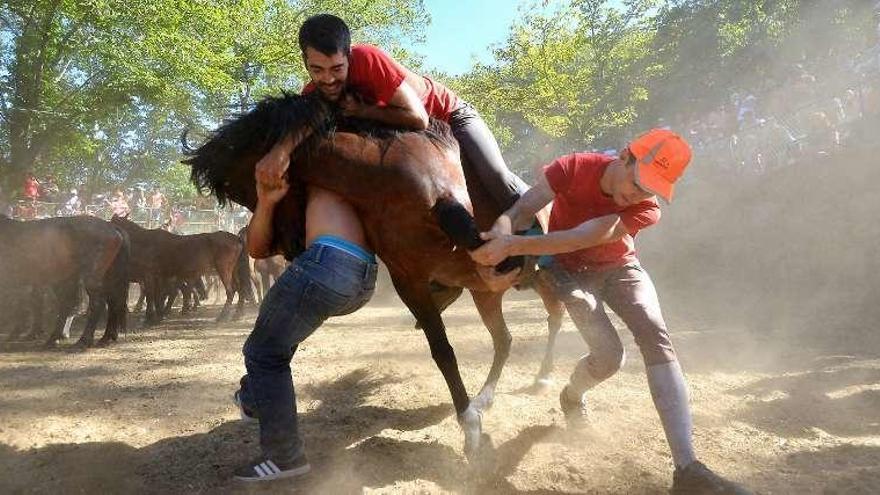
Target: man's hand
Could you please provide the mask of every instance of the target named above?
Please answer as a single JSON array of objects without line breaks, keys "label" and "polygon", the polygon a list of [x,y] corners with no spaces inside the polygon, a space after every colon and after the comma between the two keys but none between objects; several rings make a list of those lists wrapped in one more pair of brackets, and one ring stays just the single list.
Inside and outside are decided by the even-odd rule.
[{"label": "man's hand", "polygon": [[512,247],[514,238],[512,235],[498,234],[493,231],[481,233],[481,237],[488,242],[476,250],[469,252],[472,259],[478,263],[485,266],[495,266],[511,255],[510,251]]},{"label": "man's hand", "polygon": [[258,201],[264,204],[268,204],[273,205],[282,199],[290,187],[284,176],[289,166],[290,160],[290,152],[285,145],[277,145],[256,164],[255,173]]},{"label": "man's hand", "polygon": [[504,274],[499,274],[493,267],[477,265],[477,272],[488,288],[492,292],[500,292],[506,290],[518,281],[521,270],[521,267]]},{"label": "man's hand", "polygon": [[255,178],[258,185],[262,184],[267,190],[283,187],[286,183],[284,176],[289,166],[290,160],[290,152],[282,146],[277,145],[258,162],[255,169]]},{"label": "man's hand", "polygon": [[265,184],[257,180],[257,190],[258,204],[262,204],[267,206],[274,205],[283,199],[289,189],[289,184],[282,178],[280,186],[274,186]]}]

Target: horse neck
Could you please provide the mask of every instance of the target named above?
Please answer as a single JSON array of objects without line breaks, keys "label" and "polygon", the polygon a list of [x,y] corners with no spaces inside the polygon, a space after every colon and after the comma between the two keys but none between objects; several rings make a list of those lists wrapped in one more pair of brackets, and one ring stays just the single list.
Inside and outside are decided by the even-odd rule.
[{"label": "horse neck", "polygon": [[299,176],[306,184],[329,190],[345,197],[351,201],[355,201],[366,193],[376,188],[383,179],[376,169],[384,164],[391,165],[383,162],[383,151],[378,141],[351,133],[337,133],[331,138],[318,143],[316,150],[310,153],[301,161],[295,161],[292,166],[300,172]]}]

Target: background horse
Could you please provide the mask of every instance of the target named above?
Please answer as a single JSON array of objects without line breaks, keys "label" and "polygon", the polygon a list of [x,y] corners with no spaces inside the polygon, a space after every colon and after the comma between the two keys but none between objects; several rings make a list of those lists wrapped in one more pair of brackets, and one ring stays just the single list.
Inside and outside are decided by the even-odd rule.
[{"label": "background horse", "polygon": [[153,323],[164,317],[166,296],[178,290],[179,280],[192,281],[212,271],[217,273],[226,291],[226,301],[217,321],[226,320],[236,292],[240,295],[235,317],[242,313],[245,300],[250,297],[250,271],[244,247],[237,236],[227,232],[216,232],[204,234],[178,235],[159,229],[145,229],[125,218],[114,215],[111,222],[125,230],[131,236],[133,265],[137,268],[136,277],[142,280],[147,297],[146,323]]},{"label": "background horse", "polygon": [[14,221],[0,214],[0,292],[7,293],[32,288],[33,318],[41,318],[44,290],[52,291],[57,301],[57,316],[53,330],[47,341],[47,345],[53,345],[62,338],[64,324],[73,311],[78,300],[77,293],[81,282],[88,296],[89,303],[85,328],[78,342],[80,346],[92,346],[97,322],[107,309],[107,324],[101,343],[117,339],[119,327],[125,330],[127,318],[129,240],[124,232],[108,223],[93,217],[54,218],[24,222]]},{"label": "background horse", "polygon": [[[256,205],[255,164],[280,138],[291,133],[307,136],[293,155],[287,177],[292,186],[289,194],[277,205],[274,220],[274,250],[291,259],[303,250],[305,187],[309,185],[328,189],[346,198],[356,209],[364,225],[369,243],[387,266],[397,292],[423,329],[432,355],[447,384],[465,436],[465,454],[473,460],[481,443],[481,411],[491,406],[497,381],[509,353],[511,338],[501,312],[501,292],[491,292],[466,251],[482,244],[478,232],[489,228],[501,212],[468,167],[462,168],[458,146],[445,123],[434,121],[425,132],[397,132],[366,123],[349,122],[337,132],[335,115],[318,98],[289,95],[263,100],[250,112],[226,122],[184,162],[192,166],[192,180],[201,189],[210,189],[221,203],[231,200],[253,211]],[[469,288],[481,317],[493,337],[494,359],[482,390],[470,401],[439,311],[444,302],[463,288]],[[432,282],[452,289],[445,291],[431,291]]]}]

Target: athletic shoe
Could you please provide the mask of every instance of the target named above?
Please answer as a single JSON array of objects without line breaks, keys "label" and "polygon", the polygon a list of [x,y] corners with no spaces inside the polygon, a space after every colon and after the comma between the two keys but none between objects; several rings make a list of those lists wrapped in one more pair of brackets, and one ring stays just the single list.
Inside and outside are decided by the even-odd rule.
[{"label": "athletic shoe", "polygon": [[291,463],[276,463],[268,459],[259,459],[240,468],[234,472],[234,478],[239,481],[252,482],[269,481],[288,478],[292,478],[305,475],[312,469],[305,455],[303,454]]},{"label": "athletic shoe", "polygon": [[671,494],[676,495],[754,495],[754,493],[743,486],[728,480],[716,474],[699,461],[695,461],[683,468],[677,468],[674,473]]}]

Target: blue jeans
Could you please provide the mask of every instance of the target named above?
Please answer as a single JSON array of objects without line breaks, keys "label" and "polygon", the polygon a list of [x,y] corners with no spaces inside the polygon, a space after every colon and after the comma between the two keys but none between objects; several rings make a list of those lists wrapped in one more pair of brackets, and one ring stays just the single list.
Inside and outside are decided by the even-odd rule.
[{"label": "blue jeans", "polygon": [[241,401],[250,409],[256,411],[260,421],[260,442],[264,456],[278,463],[292,462],[303,453],[303,443],[298,433],[295,397],[290,364],[297,346],[316,330],[327,318],[353,312],[363,306],[372,296],[376,282],[377,265],[372,255],[357,255],[335,246],[316,241],[293,262],[272,287],[263,302],[254,328],[243,348],[247,373],[241,380]]}]

